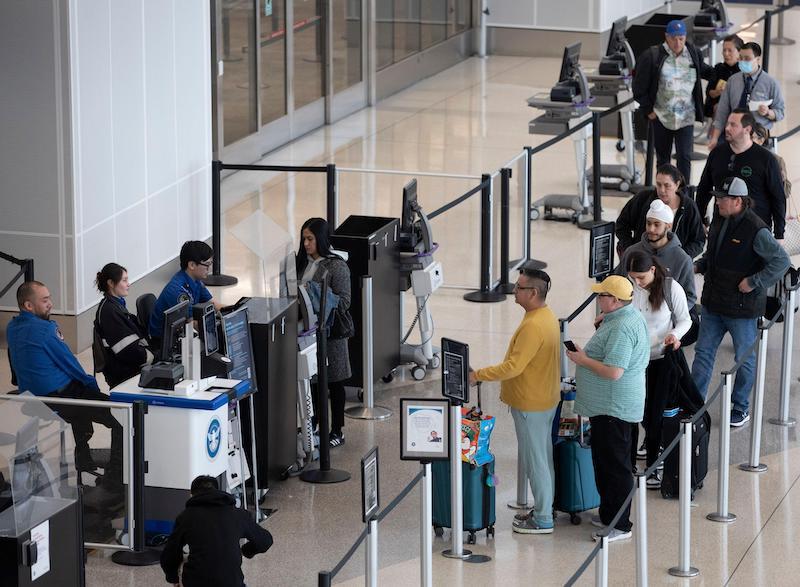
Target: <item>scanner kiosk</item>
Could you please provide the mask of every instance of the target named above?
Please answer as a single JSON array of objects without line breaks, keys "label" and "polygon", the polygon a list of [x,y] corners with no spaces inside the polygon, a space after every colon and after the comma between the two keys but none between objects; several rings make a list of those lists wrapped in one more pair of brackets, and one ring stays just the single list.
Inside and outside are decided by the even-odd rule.
[{"label": "scanner kiosk", "polygon": [[[597,70],[587,76],[588,81],[593,84],[591,91],[595,98],[594,107],[612,108],[632,98],[632,75],[635,65],[635,59],[633,51],[625,36],[627,17],[622,17],[613,23],[610,33],[606,54],[602,59]],[[636,170],[634,154],[633,113],[637,104],[633,103],[619,111],[619,120],[622,132],[622,138],[617,144],[617,150],[626,152],[626,164],[601,164],[601,181],[604,186],[609,186],[624,192],[630,191],[632,186],[641,182],[641,173]],[[593,178],[593,167],[586,171],[587,182],[591,185]],[[616,124],[611,124],[614,136],[618,136]],[[608,117],[604,120],[616,123],[616,117]]]},{"label": "scanner kiosk", "polygon": [[[529,130],[530,134],[559,135],[592,117],[589,106],[593,99],[590,92],[587,78],[579,63],[581,43],[576,43],[566,47],[564,51],[558,83],[547,93],[539,93],[528,99],[527,103],[530,107],[544,110],[545,113],[529,122]],[[534,202],[530,214],[532,220],[537,220],[540,214],[538,209],[543,206],[545,220],[571,221],[578,224],[591,221],[591,215],[587,181],[585,172],[587,165],[587,140],[591,135],[591,125],[587,125],[571,135],[575,150],[577,174],[577,195],[548,195]],[[553,213],[556,208],[572,212],[566,216]]]},{"label": "scanner kiosk", "polygon": [[[149,406],[145,418],[145,503],[147,531],[151,533],[170,533],[175,517],[184,507],[192,480],[200,475],[209,475],[220,479],[220,486],[230,491],[249,473],[241,449],[241,420],[235,416],[231,425],[230,412],[238,413],[238,402],[252,395],[251,381],[202,375],[202,364],[210,365],[216,370],[225,365],[225,373],[230,373],[235,363],[219,354],[219,336],[212,304],[198,304],[191,313],[202,327],[197,338],[192,323],[187,317],[188,303],[184,302],[165,311],[162,362],[110,390],[110,401],[126,402],[143,401]],[[241,504],[246,507],[246,493],[241,491]]]},{"label": "scanner kiosk", "polygon": [[[403,188],[402,213],[400,232],[401,312],[401,324],[403,323],[402,312],[403,307],[402,296],[410,288],[415,296],[417,311],[411,326],[401,340],[400,359],[401,364],[413,364],[411,372],[414,380],[421,380],[425,377],[427,369],[438,369],[440,365],[439,350],[432,345],[434,332],[430,309],[427,304],[431,296],[443,283],[442,263],[434,260],[433,256],[439,245],[433,242],[431,224],[417,201],[417,182],[415,178]],[[421,343],[417,346],[406,342],[416,325],[419,325]]]},{"label": "scanner kiosk", "polygon": [[718,43],[728,35],[731,23],[729,20],[726,6],[724,0],[702,0],[699,11],[694,16],[693,38],[695,46],[702,47],[709,44],[709,61],[712,66],[717,63],[718,49]]}]

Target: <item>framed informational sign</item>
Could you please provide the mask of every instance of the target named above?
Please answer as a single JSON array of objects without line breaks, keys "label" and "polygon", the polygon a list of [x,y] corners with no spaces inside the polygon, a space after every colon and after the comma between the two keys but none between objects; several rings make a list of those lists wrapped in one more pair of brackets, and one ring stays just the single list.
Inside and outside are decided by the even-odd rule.
[{"label": "framed informational sign", "polygon": [[444,399],[428,399],[404,398],[400,400],[401,419],[400,432],[401,460],[431,461],[436,460],[447,460],[449,456],[449,402]]},{"label": "framed informational sign", "polygon": [[362,494],[362,519],[366,523],[375,517],[380,507],[379,486],[379,470],[378,447],[374,446],[361,460]]},{"label": "framed informational sign", "polygon": [[441,341],[442,357],[442,395],[455,403],[467,403],[469,399],[469,381],[468,377],[469,367],[469,348],[467,344],[442,337]]},{"label": "framed informational sign", "polygon": [[610,274],[614,268],[614,233],[615,225],[613,221],[591,226],[589,245],[589,278],[603,278]]}]

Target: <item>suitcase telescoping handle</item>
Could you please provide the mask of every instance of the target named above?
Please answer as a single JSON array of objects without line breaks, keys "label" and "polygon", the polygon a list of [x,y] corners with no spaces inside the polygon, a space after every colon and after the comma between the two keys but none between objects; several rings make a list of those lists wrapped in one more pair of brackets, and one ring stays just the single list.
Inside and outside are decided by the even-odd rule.
[{"label": "suitcase telescoping handle", "polygon": [[482,381],[477,381],[477,402],[478,410],[482,413],[481,392]]}]

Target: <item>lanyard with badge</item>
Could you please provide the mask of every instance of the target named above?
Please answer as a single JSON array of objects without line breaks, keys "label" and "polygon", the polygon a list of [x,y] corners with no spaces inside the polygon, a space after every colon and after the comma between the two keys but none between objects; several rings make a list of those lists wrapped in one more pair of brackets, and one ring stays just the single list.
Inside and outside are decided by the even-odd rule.
[{"label": "lanyard with badge", "polygon": [[[743,97],[739,100],[741,105],[742,103],[744,108],[749,108],[750,98],[757,83],[760,77],[763,72],[763,69],[761,69],[755,79],[749,76],[745,80],[745,88],[743,93]],[[752,83],[748,86],[747,82],[749,79]]]}]

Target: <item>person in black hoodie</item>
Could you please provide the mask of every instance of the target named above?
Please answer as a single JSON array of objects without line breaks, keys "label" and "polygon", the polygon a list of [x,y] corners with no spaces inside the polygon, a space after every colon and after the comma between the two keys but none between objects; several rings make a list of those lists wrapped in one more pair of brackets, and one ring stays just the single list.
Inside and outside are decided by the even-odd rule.
[{"label": "person in black hoodie", "polygon": [[94,325],[96,333],[99,337],[98,343],[101,349],[104,364],[101,369],[96,363],[95,370],[103,373],[108,384],[111,388],[140,373],[142,366],[152,363],[154,358],[143,329],[137,318],[128,311],[125,300],[129,290],[128,274],[126,268],[116,263],[108,263],[96,274],[96,286],[104,296],[98,307]]},{"label": "person in black hoodie", "polygon": [[[244,587],[244,576],[241,570],[242,555],[248,558],[267,551],[273,544],[272,535],[256,523],[247,511],[236,507],[233,496],[219,489],[215,478],[208,476],[198,476],[191,484],[191,498],[187,501],[185,510],[177,517],[174,529],[165,545],[160,561],[167,583],[179,585],[179,568],[183,565],[180,583],[185,587]],[[189,546],[188,560],[183,562],[183,545]],[[240,546],[241,538],[248,540]]]},{"label": "person in black hoodie", "polygon": [[651,203],[658,197],[673,210],[674,216],[672,230],[679,239],[683,249],[693,259],[703,252],[706,238],[702,218],[695,202],[684,194],[685,181],[679,170],[671,164],[664,164],[657,169],[655,180],[657,188],[643,190],[633,197],[625,204],[616,221],[615,230],[617,238],[619,255],[621,256],[627,248],[639,242],[646,231],[646,216]]}]

